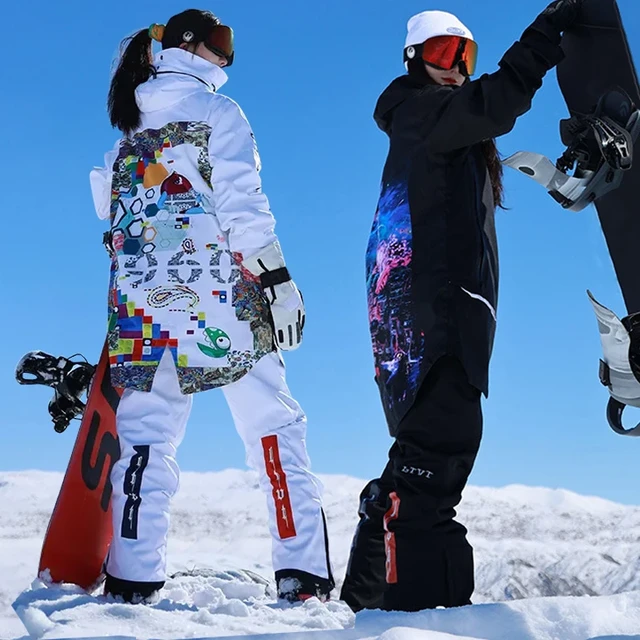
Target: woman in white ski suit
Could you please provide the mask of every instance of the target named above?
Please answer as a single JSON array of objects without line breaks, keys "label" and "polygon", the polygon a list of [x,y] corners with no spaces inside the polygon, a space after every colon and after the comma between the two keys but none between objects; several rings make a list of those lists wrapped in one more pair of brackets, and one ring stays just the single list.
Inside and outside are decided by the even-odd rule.
[{"label": "woman in white ski suit", "polygon": [[[233,32],[208,11],[188,10],[129,38],[110,86],[109,103],[111,122],[125,134],[105,157],[105,168],[92,171],[91,183],[97,214],[111,223],[107,244],[112,256],[108,341],[113,385],[124,389],[116,417],[121,456],[112,471],[114,537],[106,564],[106,592],[133,602],[148,597],[164,585],[170,499],[177,489],[179,472],[175,457],[189,416],[193,393],[221,386],[246,449],[248,463],[258,472],[267,499],[273,546],[273,561],[279,596],[295,601],[310,596],[327,597],[333,585],[319,481],[310,472],[305,445],[306,417],[286,386],[284,365],[277,348],[295,349],[301,342],[305,311],[299,291],[289,277],[274,230],[275,223],[259,177],[260,161],[251,127],[237,103],[217,92],[228,78],[222,67],[233,63]],[[162,42],[162,51],[151,61],[152,38]]]}]

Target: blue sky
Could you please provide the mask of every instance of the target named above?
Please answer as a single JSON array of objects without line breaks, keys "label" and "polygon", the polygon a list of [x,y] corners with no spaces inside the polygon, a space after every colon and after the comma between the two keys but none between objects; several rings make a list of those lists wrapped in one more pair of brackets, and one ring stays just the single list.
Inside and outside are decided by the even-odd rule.
[{"label": "blue sky", "polygon": [[[307,303],[308,322],[303,349],[286,356],[290,387],[309,416],[308,445],[315,471],[372,477],[382,470],[390,442],[375,385],[366,313],[364,256],[388,140],[370,117],[378,95],[401,72],[406,19],[418,11],[437,8],[455,12],[471,28],[480,46],[479,73],[495,71],[499,58],[545,5],[544,1],[462,0],[388,2],[384,0],[324,0],[320,3],[244,1],[206,5],[236,30],[237,58],[224,91],[240,103],[252,123],[262,156],[264,188],[272,204],[286,258]],[[69,355],[80,351],[95,362],[104,339],[109,261],[100,244],[104,227],[93,212],[87,174],[118,137],[108,123],[105,107],[111,61],[123,36],[193,5],[178,2],[130,3],[42,2],[10,3],[5,9],[4,64],[0,73],[4,152],[0,169],[11,183],[5,199],[6,233],[13,238],[0,255],[4,312],[0,321],[5,341],[0,369],[1,430],[0,469],[65,469],[75,430],[55,435],[47,417],[48,389],[16,385],[13,367],[25,352],[34,349]],[[598,384],[599,337],[585,289],[590,288],[601,302],[624,315],[624,308],[594,210],[577,214],[563,211],[537,185],[510,171],[506,179],[509,211],[497,214],[501,257],[499,325],[491,371],[491,395],[485,403],[485,436],[471,483],[496,486],[513,483],[564,488],[630,503],[640,503],[636,472],[640,458],[640,442],[614,435],[605,423],[606,390]],[[198,395],[178,461],[184,470],[213,470],[244,466],[244,454],[221,392]],[[566,113],[552,72],[529,112],[499,144],[504,156],[521,149],[540,151],[555,159],[561,151],[556,125]],[[640,55],[640,7],[635,0],[619,0],[635,56]],[[22,236],[7,227],[21,226]]]}]

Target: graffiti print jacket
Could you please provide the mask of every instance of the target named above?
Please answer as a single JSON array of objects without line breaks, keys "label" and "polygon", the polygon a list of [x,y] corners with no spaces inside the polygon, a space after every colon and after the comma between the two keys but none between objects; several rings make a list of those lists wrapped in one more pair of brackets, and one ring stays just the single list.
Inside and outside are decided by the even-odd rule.
[{"label": "graffiti print jacket", "polygon": [[133,136],[122,138],[106,156],[104,168],[93,170],[90,179],[98,217],[110,220],[110,238],[113,251],[109,297],[108,340],[113,385],[149,391],[161,356],[168,347],[175,360],[182,392],[191,393],[229,384],[243,377],[259,359],[274,349],[268,304],[255,277],[241,267],[242,259],[276,240],[273,217],[259,177],[260,161],[251,128],[238,104],[216,92],[228,78],[223,70],[177,47],[158,53],[154,62],[157,74],[138,88],[136,98],[142,113],[142,125]]},{"label": "graffiti print jacket", "polygon": [[518,117],[530,109],[531,102],[547,71],[561,60],[560,37],[528,29],[503,57],[498,71],[457,87],[434,85],[407,75],[395,79],[379,98],[374,119],[391,141],[382,179],[381,193],[367,251],[368,305],[377,379],[391,432],[413,403],[418,389],[433,364],[444,354],[455,355],[463,363],[471,383],[487,395],[488,391],[488,367],[494,340],[498,291],[498,261],[492,188],[480,142],[509,133]]}]

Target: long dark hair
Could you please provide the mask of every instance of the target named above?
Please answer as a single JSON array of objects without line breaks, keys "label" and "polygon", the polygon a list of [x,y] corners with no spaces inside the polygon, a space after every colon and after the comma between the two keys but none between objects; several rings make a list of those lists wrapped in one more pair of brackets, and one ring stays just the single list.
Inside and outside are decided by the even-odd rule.
[{"label": "long dark hair", "polygon": [[119,63],[111,82],[108,97],[108,110],[111,124],[127,135],[139,127],[141,119],[141,113],[136,101],[135,91],[138,86],[148,80],[154,71],[152,63],[152,41],[147,28],[124,40],[121,44],[121,51]]},{"label": "long dark hair", "polygon": [[488,139],[481,142],[481,147],[490,177],[492,187],[494,203],[497,208],[505,209],[504,202],[504,191],[503,176],[504,168],[501,161],[500,154],[495,139]]},{"label": "long dark hair", "polygon": [[[495,207],[505,209],[504,200],[503,167],[495,139],[488,139],[481,142],[480,146],[484,156],[491,182]],[[435,84],[429,75],[421,58],[415,58],[408,61],[408,69],[409,75],[426,84]]]},{"label": "long dark hair", "polygon": [[[111,124],[127,135],[139,127],[141,120],[141,113],[136,101],[135,91],[138,86],[148,80],[156,72],[153,65],[151,29],[143,29],[121,42],[119,63],[112,78],[108,96],[108,110]],[[220,20],[211,12],[195,9],[188,9],[172,17],[165,26],[154,24],[156,39],[161,39],[163,49],[178,47],[188,43],[188,50],[195,51],[196,47],[207,38],[211,28],[220,24]],[[159,38],[158,33],[162,34]]]}]

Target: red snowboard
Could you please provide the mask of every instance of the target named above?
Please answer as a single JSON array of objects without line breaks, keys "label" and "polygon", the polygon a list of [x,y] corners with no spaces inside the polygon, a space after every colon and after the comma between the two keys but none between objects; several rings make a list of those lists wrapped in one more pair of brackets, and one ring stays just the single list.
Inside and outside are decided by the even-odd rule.
[{"label": "red snowboard", "polygon": [[92,383],[81,424],[61,488],[44,540],[40,561],[39,573],[48,569],[54,582],[74,583],[88,590],[98,582],[112,537],[112,525],[110,501],[112,490],[110,475],[113,466],[120,456],[120,449],[115,426],[115,414],[120,398],[120,392],[110,385],[108,349],[105,343]]}]

